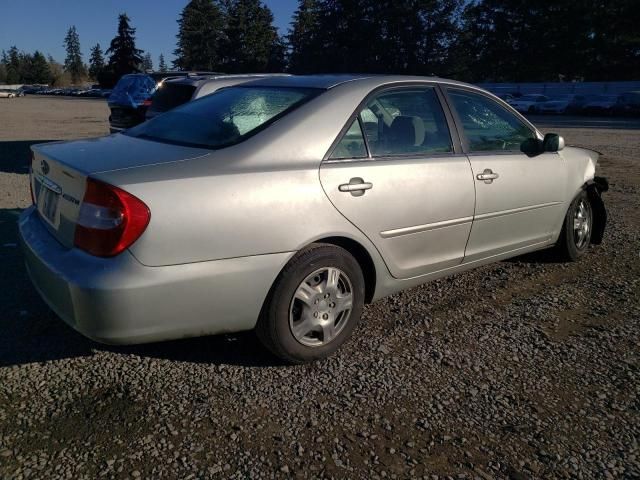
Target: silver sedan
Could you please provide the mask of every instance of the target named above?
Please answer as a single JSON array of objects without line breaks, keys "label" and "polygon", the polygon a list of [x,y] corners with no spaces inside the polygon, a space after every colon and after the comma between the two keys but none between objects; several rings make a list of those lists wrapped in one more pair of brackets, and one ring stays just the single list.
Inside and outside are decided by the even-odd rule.
[{"label": "silver sedan", "polygon": [[304,362],[328,356],[348,338],[358,324],[364,304],[427,281],[528,252],[554,246],[565,259],[577,260],[591,244],[601,242],[607,215],[600,195],[607,181],[594,176],[598,153],[567,146],[559,135],[541,133],[504,101],[471,85],[436,78],[364,76],[273,77],[231,87],[178,108],[123,133],[100,138],[32,146],[31,185],[34,205],[23,212],[18,224],[29,274],[41,296],[64,321],[90,338],[110,344],[130,344],[254,329],[269,350],[290,362]]}]

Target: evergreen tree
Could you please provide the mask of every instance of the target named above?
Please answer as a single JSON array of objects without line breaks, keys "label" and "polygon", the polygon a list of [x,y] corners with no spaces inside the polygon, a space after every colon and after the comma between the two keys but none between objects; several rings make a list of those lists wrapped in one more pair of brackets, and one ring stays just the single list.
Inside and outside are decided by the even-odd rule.
[{"label": "evergreen tree", "polygon": [[273,23],[273,15],[270,9],[259,0],[230,0],[227,11],[228,21],[225,31],[224,54],[222,65],[224,71],[237,73],[275,71],[282,68],[284,64],[284,50],[282,42]]},{"label": "evergreen tree", "polygon": [[150,53],[146,53],[143,58],[142,63],[142,70],[145,71],[149,70],[153,70],[153,61]]},{"label": "evergreen tree", "polygon": [[165,72],[167,71],[167,67],[165,62],[163,54],[160,54],[159,59],[159,71],[161,72]]},{"label": "evergreen tree", "polygon": [[31,81],[28,83],[41,84],[48,84],[50,80],[51,74],[50,68],[46,58],[42,53],[36,50],[31,58]]},{"label": "evergreen tree", "polygon": [[[585,75],[586,79],[605,80],[640,80],[640,6],[637,0],[619,0],[604,2],[593,0],[586,10],[583,6],[582,11],[588,11],[594,21],[587,23],[587,28],[572,19],[570,23],[574,30],[579,30],[588,37],[590,46],[587,53],[588,57],[588,71]],[[573,8],[578,8],[582,2],[572,4]]]},{"label": "evergreen tree", "polygon": [[66,71],[70,74],[73,84],[79,83],[86,74],[86,71],[82,59],[79,36],[75,26],[71,26],[67,32],[64,42],[66,53],[65,63],[64,66]]},{"label": "evergreen tree", "polygon": [[191,0],[184,8],[178,20],[179,30],[177,37],[177,47],[174,52],[175,58],[173,62],[174,67],[184,70],[217,70],[220,63],[220,47],[224,25],[224,16],[219,6],[212,0]]},{"label": "evergreen tree", "polygon": [[307,73],[323,71],[426,74],[439,73],[448,69],[450,47],[457,33],[456,22],[463,0],[407,0],[400,2],[393,0],[300,0],[289,35],[291,71]]},{"label": "evergreen tree", "polygon": [[317,41],[315,36],[321,33],[317,29],[316,24],[318,20],[318,0],[299,0],[298,8],[294,14],[290,29],[287,38],[288,43],[290,48],[288,61],[290,70],[297,73],[309,73],[314,71],[314,57],[307,56],[313,51]]},{"label": "evergreen tree", "polygon": [[105,65],[103,54],[100,44],[98,44],[91,48],[91,54],[89,66],[89,74],[92,79],[97,80],[99,76],[104,69]]},{"label": "evergreen tree", "polygon": [[129,17],[124,13],[119,15],[118,22],[118,33],[111,42],[109,49],[105,52],[110,55],[108,67],[112,82],[115,83],[121,76],[129,73],[138,72],[142,61],[142,50],[137,49],[135,45],[135,28],[132,28],[129,23]]},{"label": "evergreen tree", "polygon": [[6,68],[7,72],[6,79],[7,84],[18,84],[20,81],[20,65],[19,52],[16,46],[11,46],[7,55]]},{"label": "evergreen tree", "polygon": [[33,82],[31,70],[32,70],[32,56],[29,54],[21,51],[18,55],[18,71],[19,83],[25,83],[29,84]]}]

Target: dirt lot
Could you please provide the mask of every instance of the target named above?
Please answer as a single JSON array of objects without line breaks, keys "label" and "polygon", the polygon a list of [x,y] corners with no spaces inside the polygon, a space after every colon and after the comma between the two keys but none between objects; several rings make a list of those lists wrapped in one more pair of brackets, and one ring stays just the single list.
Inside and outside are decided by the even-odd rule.
[{"label": "dirt lot", "polygon": [[17,244],[15,220],[20,210],[30,202],[25,167],[31,142],[105,134],[107,110],[104,101],[24,98],[0,102],[0,478],[372,478],[640,478],[640,390],[640,132],[633,123],[597,124],[597,128],[553,127],[571,144],[580,144],[604,152],[598,172],[610,178],[611,190],[605,196],[611,220],[604,245],[592,248],[578,264],[560,264],[547,254],[529,255],[419,287],[369,306],[353,339],[334,358],[308,366],[284,367],[263,351],[251,333],[120,348],[102,346],[80,337],[48,310],[28,281]]}]

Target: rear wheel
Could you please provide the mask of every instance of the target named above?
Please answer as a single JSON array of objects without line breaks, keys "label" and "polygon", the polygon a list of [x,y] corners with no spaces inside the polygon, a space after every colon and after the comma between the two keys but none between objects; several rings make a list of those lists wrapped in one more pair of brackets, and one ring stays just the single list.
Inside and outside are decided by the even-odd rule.
[{"label": "rear wheel", "polygon": [[256,329],[258,336],[264,345],[277,356],[291,363],[303,363],[327,357],[337,350],[347,339],[359,321],[364,303],[364,277],[357,262],[345,249],[327,244],[314,244],[296,255],[287,265],[276,281],[264,307]]},{"label": "rear wheel", "polygon": [[593,222],[593,215],[591,205],[586,191],[581,191],[575,198],[571,204],[566,214],[562,232],[557,244],[559,252],[563,258],[569,261],[575,261],[586,252],[590,242]]}]

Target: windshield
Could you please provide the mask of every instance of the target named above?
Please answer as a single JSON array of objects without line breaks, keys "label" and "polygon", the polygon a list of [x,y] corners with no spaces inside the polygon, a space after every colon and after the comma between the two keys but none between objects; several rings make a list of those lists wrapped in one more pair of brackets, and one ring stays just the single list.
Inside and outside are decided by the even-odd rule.
[{"label": "windshield", "polygon": [[218,149],[238,143],[268,126],[276,120],[320,93],[323,90],[306,88],[262,87],[229,87],[181,106],[138,126],[126,131],[125,135],[181,145]]},{"label": "windshield", "polygon": [[118,105],[136,107],[141,104],[153,94],[156,88],[156,82],[150,77],[143,74],[132,74],[123,76],[118,82],[114,88],[109,99],[109,103]]}]

